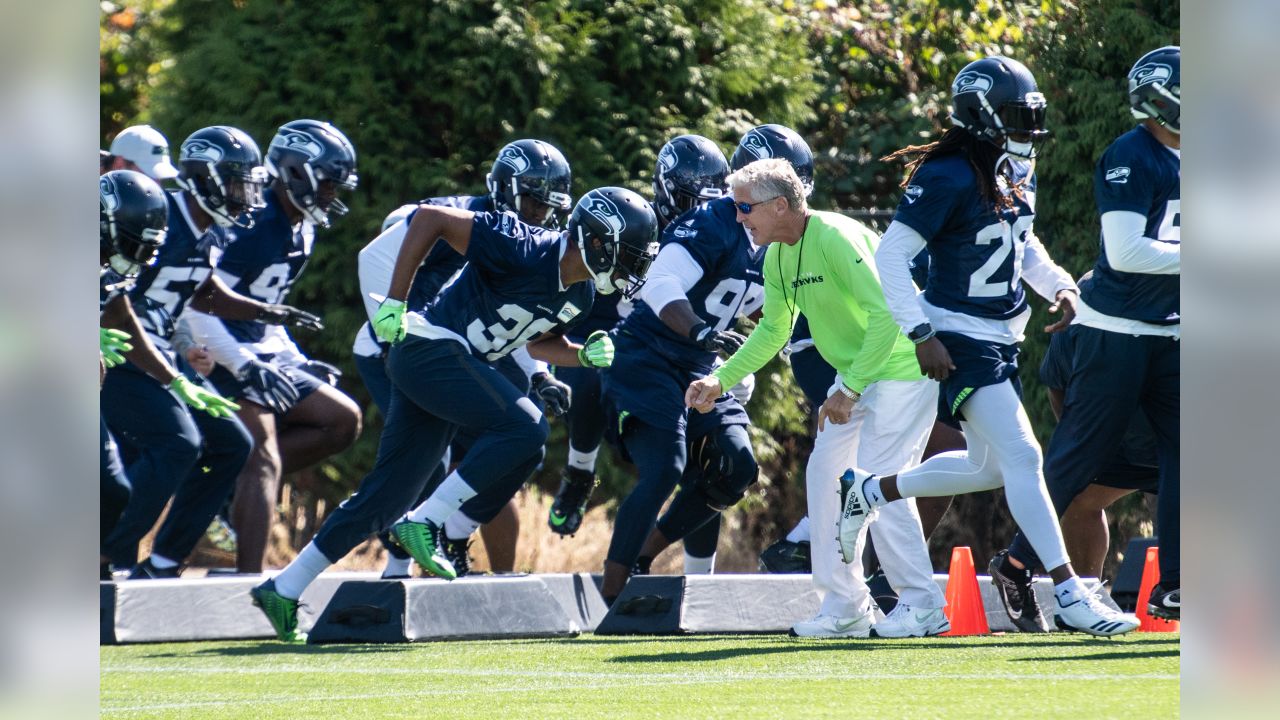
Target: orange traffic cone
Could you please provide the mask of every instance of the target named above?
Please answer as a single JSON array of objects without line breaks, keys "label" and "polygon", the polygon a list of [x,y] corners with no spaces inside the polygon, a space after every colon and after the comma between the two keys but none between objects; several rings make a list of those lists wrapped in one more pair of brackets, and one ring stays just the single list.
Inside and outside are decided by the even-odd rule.
[{"label": "orange traffic cone", "polygon": [[1148,612],[1148,603],[1152,590],[1159,583],[1160,575],[1158,560],[1158,547],[1149,547],[1146,551],[1144,567],[1137,600],[1136,616],[1141,620],[1138,632],[1178,632],[1180,628],[1180,622],[1155,617]]},{"label": "orange traffic cone", "polygon": [[971,549],[965,546],[953,548],[945,597],[947,604],[945,612],[951,623],[951,629],[942,635],[949,636],[978,635],[990,634],[983,602],[977,581]]}]

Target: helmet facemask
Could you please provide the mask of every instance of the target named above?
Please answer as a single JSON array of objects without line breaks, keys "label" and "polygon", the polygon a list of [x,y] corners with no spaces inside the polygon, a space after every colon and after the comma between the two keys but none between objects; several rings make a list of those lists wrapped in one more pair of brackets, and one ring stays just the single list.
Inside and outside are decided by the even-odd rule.
[{"label": "helmet facemask", "polygon": [[207,173],[200,176],[177,179],[178,184],[191,193],[201,208],[210,215],[218,226],[226,228],[233,227],[248,229],[254,227],[255,221],[251,213],[266,206],[263,191],[268,176],[264,167],[254,167],[245,172],[221,174],[213,162],[206,162]]}]

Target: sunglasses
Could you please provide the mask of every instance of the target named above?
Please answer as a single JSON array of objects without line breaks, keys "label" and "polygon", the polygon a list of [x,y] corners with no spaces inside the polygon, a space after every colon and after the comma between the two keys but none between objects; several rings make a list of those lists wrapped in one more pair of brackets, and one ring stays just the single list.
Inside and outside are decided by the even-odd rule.
[{"label": "sunglasses", "polygon": [[775,197],[753,203],[739,202],[734,203],[736,209],[744,215],[749,215],[752,211],[754,207],[761,204],[776,199],[780,196],[775,196]]}]

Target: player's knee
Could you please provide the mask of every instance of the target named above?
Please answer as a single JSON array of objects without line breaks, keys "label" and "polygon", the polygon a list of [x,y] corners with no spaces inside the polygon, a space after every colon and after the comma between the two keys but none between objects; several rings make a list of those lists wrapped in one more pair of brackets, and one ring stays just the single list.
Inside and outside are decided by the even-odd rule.
[{"label": "player's knee", "polygon": [[758,478],[759,468],[749,444],[745,445],[723,438],[709,438],[702,439],[694,444],[692,460],[697,463],[700,471],[699,491],[704,497],[710,507],[718,511],[724,511],[744,498],[749,488]]}]

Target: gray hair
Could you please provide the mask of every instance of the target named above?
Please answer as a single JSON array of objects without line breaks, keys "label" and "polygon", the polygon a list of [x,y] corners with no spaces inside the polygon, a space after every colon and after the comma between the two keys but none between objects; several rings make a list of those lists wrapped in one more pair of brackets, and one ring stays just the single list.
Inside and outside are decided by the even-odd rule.
[{"label": "gray hair", "polygon": [[757,160],[745,166],[728,176],[727,181],[731,189],[743,189],[755,200],[765,200],[781,197],[785,198],[790,209],[794,211],[800,211],[806,209],[805,193],[803,184],[789,161],[777,158]]}]

